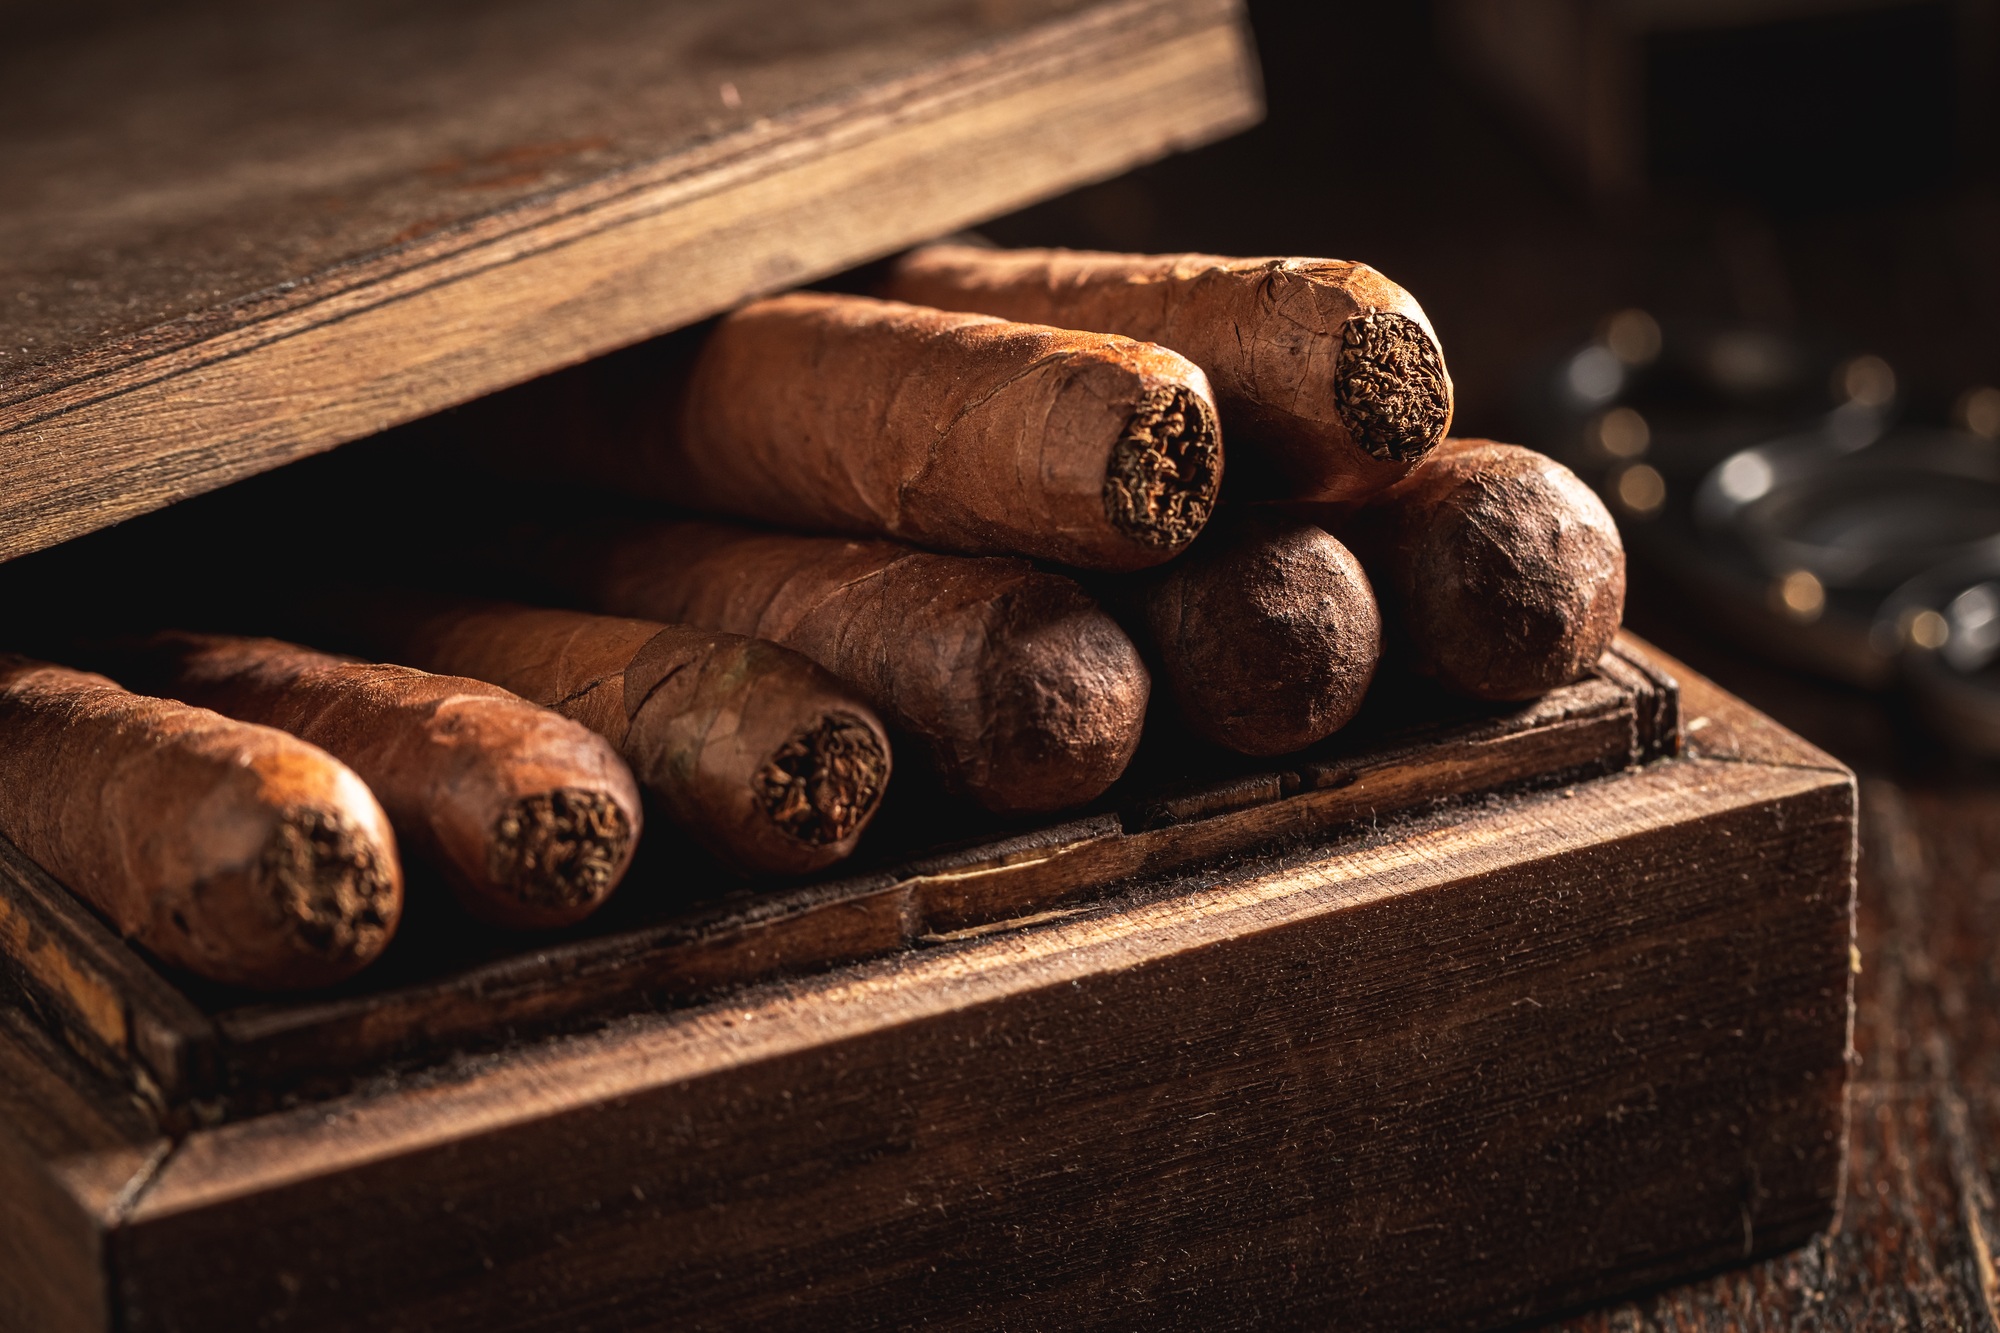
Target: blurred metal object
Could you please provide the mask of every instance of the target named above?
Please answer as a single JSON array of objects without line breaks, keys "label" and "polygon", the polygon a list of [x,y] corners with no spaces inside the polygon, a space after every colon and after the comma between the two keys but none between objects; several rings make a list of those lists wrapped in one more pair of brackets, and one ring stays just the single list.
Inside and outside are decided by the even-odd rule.
[{"label": "blurred metal object", "polygon": [[[1981,385],[1960,396],[1953,430],[1896,424],[1899,385],[1894,368],[1877,354],[1842,350],[1766,328],[1663,326],[1623,310],[1601,322],[1593,342],[1567,352],[1550,367],[1537,403],[1544,445],[1599,489],[1620,519],[1637,576],[1670,589],[1714,631],[1781,664],[1875,690],[1893,688],[1904,675],[1901,659],[1911,644],[1972,644],[1979,598],[1909,611],[1918,618],[1890,633],[1881,627],[1884,599],[1922,573],[2000,548],[2000,392]],[[1621,357],[1611,345],[1620,331],[1647,355]],[[2000,654],[2000,583],[1991,634]],[[1650,325],[1655,337],[1632,337]]]},{"label": "blurred metal object", "polygon": [[1920,574],[1895,591],[1883,604],[1874,629],[1879,640],[1897,653],[1910,697],[1931,728],[1959,748],[1987,756],[2000,756],[2000,538],[1973,554]]},{"label": "blurred metal object", "polygon": [[[1604,319],[1591,342],[1563,353],[1528,408],[1546,448],[1584,473],[1597,473],[1644,457],[1674,489],[1692,488],[1704,473],[1734,453],[1788,435],[1828,430],[1848,446],[1864,445],[1879,435],[1894,402],[1895,373],[1879,356],[1842,356],[1837,349],[1765,328],[1736,325],[1662,325],[1646,312],[1628,308]],[[1827,412],[1848,409],[1829,423]],[[1850,384],[1868,403],[1853,397]]]},{"label": "blurred metal object", "polygon": [[1806,570],[1827,586],[1886,592],[1924,570],[1965,555],[2000,532],[2000,455],[1987,440],[1955,432],[1899,429],[1857,448],[1850,443],[1862,430],[1842,415],[1850,408],[1832,414],[1822,432],[1773,442],[1734,454],[1707,474],[1694,499],[1694,517],[1702,529],[1732,532],[1767,570]]},{"label": "blurred metal object", "polygon": [[1746,397],[1781,391],[1799,379],[1800,357],[1797,348],[1788,340],[1768,331],[1756,329],[1729,329],[1716,334],[1706,342],[1706,370],[1711,381],[1719,388],[1735,396]]}]

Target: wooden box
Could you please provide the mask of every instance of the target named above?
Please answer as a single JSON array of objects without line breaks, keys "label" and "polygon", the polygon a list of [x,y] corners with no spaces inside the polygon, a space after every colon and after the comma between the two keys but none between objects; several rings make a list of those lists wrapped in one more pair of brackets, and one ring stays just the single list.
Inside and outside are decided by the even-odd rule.
[{"label": "wooden box", "polygon": [[[1843,1156],[1854,821],[1852,778],[1837,764],[1629,640],[1590,679],[1526,708],[1455,711],[1420,693],[1374,700],[1358,725],[1311,753],[1266,766],[1151,750],[1105,803],[1054,827],[954,830],[918,805],[883,814],[857,867],[765,893],[698,884],[668,898],[676,849],[656,836],[613,907],[582,929],[527,947],[413,909],[389,957],[336,993],[261,1001],[165,975],[0,842],[0,1330],[476,1330],[894,1326],[1489,1327],[1797,1243],[1832,1218]],[[879,0],[850,5],[707,0],[421,6],[171,2],[22,15],[0,53],[17,123],[0,146],[0,279],[0,559],[29,553],[1242,128],[1261,110],[1254,53],[1239,0]]]},{"label": "wooden box", "polygon": [[191,988],[155,970],[16,854],[0,865],[0,934],[8,993],[0,1056],[0,1327],[45,1330],[387,1329],[470,1330],[833,1327],[1477,1328],[1501,1325],[1797,1244],[1833,1220],[1844,1156],[1855,816],[1853,779],[1839,764],[1628,638],[1589,679],[1528,707],[1442,715],[1434,700],[1374,705],[1356,732],[1276,766],[1165,787],[1130,781],[1082,818],[763,894],[728,893],[598,925],[539,948],[411,954],[336,995],[264,1002]]}]

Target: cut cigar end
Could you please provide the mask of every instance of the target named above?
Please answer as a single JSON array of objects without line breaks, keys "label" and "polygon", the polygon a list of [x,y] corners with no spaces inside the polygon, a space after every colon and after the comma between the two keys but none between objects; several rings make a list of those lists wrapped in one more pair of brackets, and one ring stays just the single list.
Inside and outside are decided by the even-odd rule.
[{"label": "cut cigar end", "polygon": [[1147,546],[1170,549],[1187,545],[1202,530],[1212,511],[1219,486],[1221,450],[1215,412],[1204,399],[1182,386],[1167,386],[1150,391],[1126,424],[1109,460],[1102,494],[1106,512],[1115,528]]},{"label": "cut cigar end", "polygon": [[370,960],[386,946],[400,915],[399,873],[385,861],[373,839],[318,810],[294,810],[281,819],[260,860],[261,879],[271,890],[279,913],[307,957],[323,965],[324,975],[294,977],[298,984],[314,984],[348,974]]},{"label": "cut cigar end", "polygon": [[1442,358],[1434,341],[1418,322],[1397,313],[1381,312],[1358,315],[1345,322],[1336,371],[1336,400],[1349,433],[1359,446],[1378,459],[1406,463],[1422,460],[1442,439],[1450,421],[1450,394]]},{"label": "cut cigar end", "polygon": [[816,726],[795,733],[758,772],[754,781],[758,798],[771,820],[790,837],[807,845],[821,846],[840,842],[857,832],[871,817],[883,794],[889,769],[889,757],[877,733],[859,718],[842,712],[824,715]]},{"label": "cut cigar end", "polygon": [[605,792],[561,787],[521,799],[508,808],[497,823],[492,844],[490,873],[494,882],[535,913],[580,914],[602,901],[615,885],[632,839],[632,825],[622,806]]}]

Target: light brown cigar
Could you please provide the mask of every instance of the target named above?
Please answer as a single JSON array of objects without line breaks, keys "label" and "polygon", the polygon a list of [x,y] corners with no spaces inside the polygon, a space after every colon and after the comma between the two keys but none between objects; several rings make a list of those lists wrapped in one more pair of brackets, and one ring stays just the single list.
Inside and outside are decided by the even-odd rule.
[{"label": "light brown cigar", "polygon": [[1417,670],[1464,694],[1495,701],[1532,698],[1587,674],[1609,646],[1621,622],[1625,587],[1625,557],[1615,522],[1597,496],[1567,468],[1533,450],[1481,440],[1450,440],[1412,477],[1333,526],[1367,567]]},{"label": "light brown cigar", "polygon": [[1074,332],[843,295],[796,293],[755,303],[719,321],[691,367],[676,424],[635,441],[575,440],[570,450],[606,453],[592,470],[631,491],[679,504],[812,531],[891,536],[939,550],[979,554],[1023,554],[1093,569],[1128,570],[1161,563],[1186,546],[1207,520],[1220,480],[1222,456],[1212,398],[1203,372],[1177,353],[1112,335]]},{"label": "light brown cigar", "polygon": [[497,684],[580,723],[612,743],[672,820],[728,864],[747,873],[801,874],[847,857],[874,814],[890,777],[888,736],[870,709],[814,664],[771,643],[677,625],[499,603],[399,596],[371,598],[368,609],[344,609],[339,616],[383,656]]},{"label": "light brown cigar", "polygon": [[883,541],[856,541],[767,533],[711,522],[684,522],[541,536],[517,532],[514,545],[545,574],[565,579],[575,594],[607,611],[671,619],[773,639],[816,660],[879,709],[894,725],[924,741],[947,785],[997,812],[1031,812],[1064,809],[1095,798],[1123,772],[1140,738],[1150,681],[1130,639],[1075,582],[1011,558],[942,556]]},{"label": "light brown cigar", "polygon": [[436,863],[467,911],[484,920],[515,928],[549,928],[580,921],[605,901],[628,867],[641,823],[640,797],[630,772],[607,741],[582,726],[486,682],[339,657],[271,639],[166,632],[112,649],[121,677],[147,689],[244,720],[278,728],[324,749],[354,769],[382,802],[403,844]]},{"label": "light brown cigar", "polygon": [[750,305],[720,322],[694,356],[656,360],[640,387],[618,374],[575,374],[538,386],[500,417],[468,431],[479,462],[531,477],[589,481],[634,494],[815,531],[898,536],[939,549],[978,553],[1023,553],[1091,568],[1127,570],[1158,564],[1184,547],[1205,522],[1220,482],[1221,452],[1213,402],[1203,373],[1178,354],[1113,336],[1041,328],[854,297],[799,293]]},{"label": "light brown cigar", "polygon": [[1136,255],[1057,250],[1002,250],[937,244],[914,251],[895,263],[879,294],[896,299],[1032,322],[1121,334],[1174,349],[1207,372],[1222,409],[1223,425],[1231,442],[1233,470],[1255,461],[1264,476],[1239,478],[1273,497],[1339,502],[1364,498],[1403,477],[1435,447],[1449,429],[1453,391],[1434,332],[1411,295],[1365,264],[1319,259],[1233,259],[1202,254]]},{"label": "light brown cigar", "polygon": [[322,751],[281,731],[238,721],[187,704],[135,694],[98,675],[13,656],[0,656],[0,834],[103,914],[117,930],[167,962],[216,981],[270,990],[328,985],[361,969],[387,946],[402,912],[402,878],[388,819],[359,777]]},{"label": "light brown cigar", "polygon": [[1137,601],[1162,674],[1189,728],[1215,743],[1251,755],[1281,755],[1312,745],[1347,724],[1358,710],[1374,675],[1381,649],[1381,621],[1373,591],[1358,561],[1339,541],[1314,525],[1276,515],[1238,512],[1220,518],[1185,557],[1145,580]]}]

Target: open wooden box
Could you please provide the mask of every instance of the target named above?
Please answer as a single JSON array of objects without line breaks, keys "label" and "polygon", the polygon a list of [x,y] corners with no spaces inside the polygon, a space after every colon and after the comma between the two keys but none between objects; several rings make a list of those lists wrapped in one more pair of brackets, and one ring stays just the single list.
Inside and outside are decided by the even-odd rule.
[{"label": "open wooden box", "polygon": [[[1479,710],[1387,690],[1352,729],[1311,753],[1264,766],[1150,751],[1103,804],[1053,826],[953,830],[887,812],[854,868],[766,892],[687,884],[661,839],[601,920],[529,946],[413,915],[393,954],[340,992],[276,1001],[214,991],[161,973],[8,846],[0,854],[0,1329],[559,1329],[782,1326],[1490,1327],[1796,1243],[1832,1219],[1843,1155],[1854,819],[1852,778],[1836,763],[1629,639],[1588,679],[1527,707]],[[91,25],[52,10],[0,53],[29,119],[0,149],[0,176],[32,186],[0,206],[0,273],[22,297],[0,313],[0,558],[27,553],[1240,128],[1258,115],[1255,62],[1235,0],[880,0],[815,10],[723,0],[422,8],[178,0]]]},{"label": "open wooden box", "polygon": [[1486,1328],[1796,1244],[1833,1220],[1844,1154],[1855,823],[1853,779],[1839,764],[1628,638],[1591,678],[1529,706],[1424,721],[1389,711],[1297,760],[1201,786],[1115,788],[1111,807],[1068,823],[766,894],[738,894],[465,966],[359,984],[344,996],[274,1001],[191,993],[159,974],[18,855],[0,872],[0,921],[14,1009],[0,1135],[0,1218],[22,1241],[0,1256],[0,1295],[41,1329],[586,1329],[913,1325]]}]

